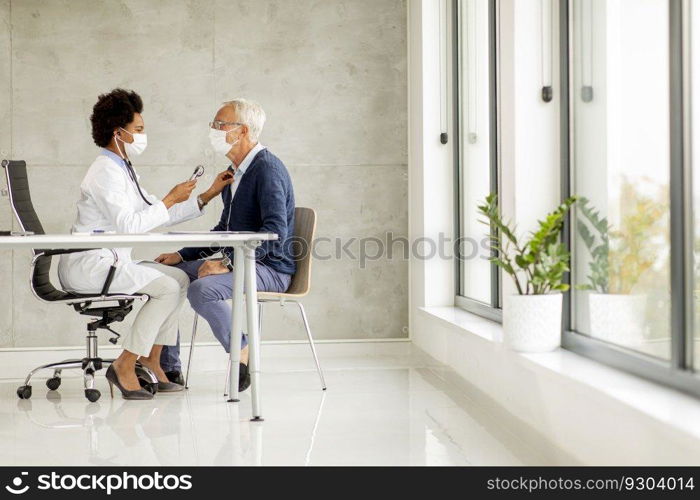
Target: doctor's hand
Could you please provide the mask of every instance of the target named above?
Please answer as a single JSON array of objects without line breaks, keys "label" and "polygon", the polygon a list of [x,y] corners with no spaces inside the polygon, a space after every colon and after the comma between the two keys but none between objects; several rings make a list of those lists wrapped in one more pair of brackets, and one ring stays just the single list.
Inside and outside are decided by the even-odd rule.
[{"label": "doctor's hand", "polygon": [[189,199],[192,192],[196,185],[196,181],[187,181],[174,186],[170,191],[162,200],[166,207],[169,208],[175,204],[183,202]]},{"label": "doctor's hand", "polygon": [[198,268],[198,278],[202,278],[210,275],[223,274],[229,272],[228,268],[220,261],[206,261]]},{"label": "doctor's hand", "polygon": [[158,256],[155,260],[155,262],[170,266],[178,264],[183,260],[179,253],[166,253]]}]

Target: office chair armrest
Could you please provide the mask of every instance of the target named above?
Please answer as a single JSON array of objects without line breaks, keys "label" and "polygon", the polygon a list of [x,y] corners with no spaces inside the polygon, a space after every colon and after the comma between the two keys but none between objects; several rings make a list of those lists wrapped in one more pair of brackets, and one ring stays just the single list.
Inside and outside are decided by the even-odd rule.
[{"label": "office chair armrest", "polygon": [[42,249],[40,250],[35,250],[36,254],[37,255],[50,256],[66,254],[82,252],[88,251],[93,249]]},{"label": "office chair armrest", "polygon": [[110,249],[113,255],[114,260],[108,272],[101,294],[102,296],[106,296],[108,293],[116,271],[116,267],[118,262],[118,255],[114,249]]}]

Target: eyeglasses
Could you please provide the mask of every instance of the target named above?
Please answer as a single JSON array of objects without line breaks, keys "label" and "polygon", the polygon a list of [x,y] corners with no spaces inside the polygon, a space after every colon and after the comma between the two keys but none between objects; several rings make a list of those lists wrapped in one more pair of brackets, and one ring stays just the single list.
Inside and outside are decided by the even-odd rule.
[{"label": "eyeglasses", "polygon": [[243,125],[243,123],[237,122],[229,122],[216,120],[209,123],[210,128],[216,129],[218,130],[222,130],[222,127],[227,126],[238,126]]}]

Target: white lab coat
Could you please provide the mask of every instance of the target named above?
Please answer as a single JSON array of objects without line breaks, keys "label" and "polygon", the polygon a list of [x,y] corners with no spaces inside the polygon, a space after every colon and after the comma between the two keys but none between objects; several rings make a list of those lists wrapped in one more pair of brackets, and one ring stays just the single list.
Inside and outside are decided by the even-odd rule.
[{"label": "white lab coat", "polygon": [[[95,230],[111,231],[131,234],[148,232],[160,226],[176,224],[202,215],[195,196],[184,202],[174,205],[169,209],[156,197],[147,193],[142,185],[141,190],[152,205],[147,205],[140,196],[124,165],[118,164],[105,154],[101,154],[91,165],[81,184],[81,197],[77,205],[77,215],[72,232],[91,232]],[[96,293],[102,290],[108,271],[114,260],[112,252],[108,249],[99,249],[84,252],[62,255],[58,268],[59,279],[65,290],[81,293]],[[109,293],[134,293],[162,275],[156,270],[139,264],[131,258],[131,248],[116,248],[119,259]]]}]

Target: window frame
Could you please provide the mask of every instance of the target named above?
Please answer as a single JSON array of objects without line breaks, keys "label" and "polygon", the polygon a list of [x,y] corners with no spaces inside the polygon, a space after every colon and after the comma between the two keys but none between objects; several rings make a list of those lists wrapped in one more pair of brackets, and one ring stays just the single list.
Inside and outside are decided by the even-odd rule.
[{"label": "window frame", "polygon": [[[499,41],[498,30],[498,0],[488,0],[489,78],[489,184],[490,192],[500,193],[499,126],[498,85],[499,81],[498,68]],[[460,33],[458,4],[460,0],[451,0],[452,48],[452,70],[453,107],[452,112],[454,117],[452,129],[453,137],[454,192],[457,208],[454,221],[455,233],[460,238],[468,236],[462,234],[462,215],[464,208],[464,200],[462,196],[463,168],[460,152],[461,133],[460,124],[460,74],[459,53]],[[491,320],[502,322],[501,297],[501,274],[497,266],[491,262],[490,282],[491,288],[490,304],[462,295],[461,294],[462,276],[462,260],[455,257],[455,305],[467,311]],[[491,256],[496,256],[496,251],[492,250]]]},{"label": "window frame", "polygon": [[[578,333],[571,329],[572,292],[567,292],[564,297],[562,347],[610,366],[693,395],[700,397],[700,377],[693,367],[693,287],[694,275],[693,266],[692,177],[690,125],[689,0],[668,0],[669,7],[670,151],[670,189],[671,331],[671,361],[663,360]],[[559,19],[560,51],[560,100],[561,196],[563,201],[571,195],[571,179],[574,162],[571,154],[573,106],[572,93],[576,90],[571,87],[573,68],[571,64],[573,46],[570,42],[571,37],[573,0],[560,0]],[[572,214],[569,214],[565,222],[563,240],[571,249],[572,237]],[[571,277],[567,272],[566,282],[571,284]]]}]

